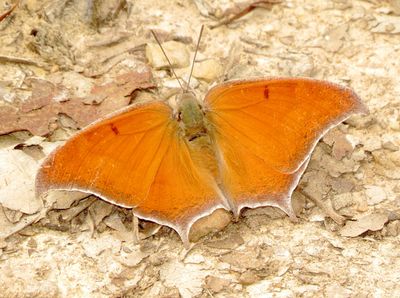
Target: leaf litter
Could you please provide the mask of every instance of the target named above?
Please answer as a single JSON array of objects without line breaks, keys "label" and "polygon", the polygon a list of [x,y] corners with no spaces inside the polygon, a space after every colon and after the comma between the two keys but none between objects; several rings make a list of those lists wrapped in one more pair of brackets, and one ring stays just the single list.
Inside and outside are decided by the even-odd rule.
[{"label": "leaf litter", "polygon": [[125,106],[129,105],[132,100],[131,96],[136,90],[152,88],[154,86],[151,80],[151,73],[148,71],[143,73],[133,72],[126,73],[116,77],[115,81],[102,85],[94,86],[89,95],[85,98],[71,98],[67,89],[63,87],[44,80],[32,79],[32,95],[25,101],[11,104],[3,106],[0,112],[0,134],[6,134],[17,131],[26,130],[30,132],[34,135],[42,136],[47,135],[60,126],[57,122],[59,115],[65,115],[72,119],[76,124],[75,129],[81,128],[106,115]]},{"label": "leaf litter", "polygon": [[362,217],[355,221],[347,221],[345,226],[340,230],[340,235],[347,237],[355,237],[360,235],[368,231],[377,231],[381,230],[388,221],[388,214],[382,213],[373,213]]},{"label": "leaf litter", "polygon": [[[398,291],[398,236],[400,232],[398,179],[400,126],[396,96],[399,92],[398,61],[393,59],[397,23],[395,2],[357,1],[353,3],[316,1],[278,1],[266,9],[253,9],[244,16],[239,15],[252,3],[225,1],[220,3],[198,0],[192,5],[171,1],[164,3],[110,1],[112,8],[85,15],[89,2],[74,3],[66,1],[39,3],[30,0],[2,22],[0,65],[0,186],[0,286],[5,297],[19,295],[66,296],[153,296],[194,297],[240,295],[254,297],[267,293],[290,296],[341,295],[363,296],[380,293],[390,297]],[[245,78],[251,75],[304,75],[332,80],[353,87],[370,107],[371,115],[351,118],[327,135],[317,147],[299,187],[307,194],[295,193],[296,211],[301,223],[295,225],[273,208],[246,210],[238,223],[231,223],[231,216],[221,211],[198,223],[191,233],[191,239],[199,242],[188,251],[184,250],[177,236],[170,229],[135,219],[130,212],[81,193],[57,193],[38,201],[33,194],[33,176],[41,160],[62,140],[99,117],[131,103],[135,96],[139,100],[153,95],[144,91],[154,86],[151,74],[161,86],[171,80],[168,69],[148,69],[144,45],[155,43],[148,35],[149,28],[162,33],[164,41],[173,40],[193,54],[193,38],[203,22],[212,26],[221,22],[226,22],[206,32],[198,58],[202,66],[195,74],[197,92],[205,94],[209,82],[219,77]],[[345,220],[343,226],[332,221],[333,213]],[[181,75],[187,72],[186,62],[175,70]],[[237,41],[245,43],[245,51],[238,50]],[[18,71],[20,75],[16,81],[9,79]],[[135,229],[142,240],[136,242]],[[23,23],[21,39],[18,25]],[[92,47],[84,46],[85,41],[92,42]],[[306,200],[308,194],[318,200]],[[173,94],[160,88],[160,93]],[[176,17],[183,21],[178,27]]]}]

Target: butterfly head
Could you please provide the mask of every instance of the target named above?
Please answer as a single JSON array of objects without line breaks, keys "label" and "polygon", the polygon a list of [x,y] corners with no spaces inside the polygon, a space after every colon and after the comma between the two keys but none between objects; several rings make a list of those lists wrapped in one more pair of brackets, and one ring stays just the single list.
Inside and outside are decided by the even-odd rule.
[{"label": "butterfly head", "polygon": [[178,121],[182,122],[182,127],[185,132],[185,135],[189,137],[189,140],[194,137],[196,137],[205,134],[204,115],[203,107],[192,93],[187,92],[182,94],[179,100],[178,117]]}]

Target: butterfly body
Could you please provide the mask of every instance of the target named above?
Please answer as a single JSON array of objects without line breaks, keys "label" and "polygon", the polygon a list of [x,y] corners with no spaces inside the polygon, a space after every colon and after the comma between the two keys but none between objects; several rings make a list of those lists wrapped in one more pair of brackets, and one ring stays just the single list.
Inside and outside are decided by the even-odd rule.
[{"label": "butterfly body", "polygon": [[330,129],[354,113],[367,111],[360,100],[352,90],[328,82],[302,78],[265,78],[261,79],[228,82],[218,85],[210,90],[203,101],[199,101],[190,93],[184,93],[180,96],[176,111],[162,101],[134,105],[98,121],[81,131],[52,153],[44,162],[37,176],[36,186],[38,195],[52,189],[65,190],[77,190],[97,195],[103,199],[121,206],[131,208],[137,216],[171,227],[176,230],[184,242],[188,244],[189,231],[194,222],[220,208],[230,211],[237,217],[244,207],[275,206],[286,212],[290,217],[295,218],[291,203],[291,195],[307,165],[312,151],[319,139]]},{"label": "butterfly body", "polygon": [[217,150],[213,136],[213,129],[212,125],[207,118],[207,111],[202,102],[197,99],[192,93],[184,93],[179,95],[177,100],[178,104],[178,114],[176,118],[180,125],[185,144],[190,150],[193,162],[197,164],[198,168],[202,170],[205,176],[208,176],[214,186],[221,195],[227,210],[233,209],[230,207],[230,203],[223,195],[223,187],[220,175],[220,162],[218,161]]}]

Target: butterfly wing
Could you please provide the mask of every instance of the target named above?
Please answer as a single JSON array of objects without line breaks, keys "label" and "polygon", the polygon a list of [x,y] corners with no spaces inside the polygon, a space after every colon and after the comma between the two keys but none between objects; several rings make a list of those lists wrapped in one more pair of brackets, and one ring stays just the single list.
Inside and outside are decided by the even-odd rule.
[{"label": "butterfly wing", "polygon": [[218,208],[224,208],[216,192],[215,183],[205,169],[201,166],[202,162],[197,159],[193,161],[191,149],[180,135],[178,129],[178,123],[172,119],[171,108],[162,102],[154,102],[131,108],[95,123],[73,137],[49,156],[43,163],[37,177],[36,184],[38,195],[51,189],[66,190],[77,190],[94,194],[106,200],[121,206],[132,208],[139,217],[172,227],[178,232],[184,242],[188,243],[189,228],[194,221]]},{"label": "butterfly wing", "polygon": [[364,107],[357,96],[349,89],[333,84],[317,80],[292,78],[262,80],[230,82],[216,87],[210,90],[205,99],[205,104],[207,111],[207,118],[212,128],[213,137],[220,151],[222,181],[226,192],[237,208],[236,213],[243,207],[253,207],[270,205],[279,207],[292,216],[290,197],[307,165],[311,152],[318,141],[329,129],[346,119],[353,113],[365,111]]}]

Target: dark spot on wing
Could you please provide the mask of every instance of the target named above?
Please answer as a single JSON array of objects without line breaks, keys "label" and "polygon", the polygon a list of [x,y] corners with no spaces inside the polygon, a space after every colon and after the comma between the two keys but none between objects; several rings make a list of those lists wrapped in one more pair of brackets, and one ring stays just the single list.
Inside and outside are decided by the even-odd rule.
[{"label": "dark spot on wing", "polygon": [[269,98],[269,90],[267,85],[265,85],[264,88],[264,97],[267,101]]},{"label": "dark spot on wing", "polygon": [[193,135],[195,136],[191,136],[189,139],[189,142],[191,142],[198,138],[200,136],[198,135]]},{"label": "dark spot on wing", "polygon": [[118,135],[119,133],[119,131],[117,127],[112,123],[110,125],[111,130],[113,131],[115,135]]}]

